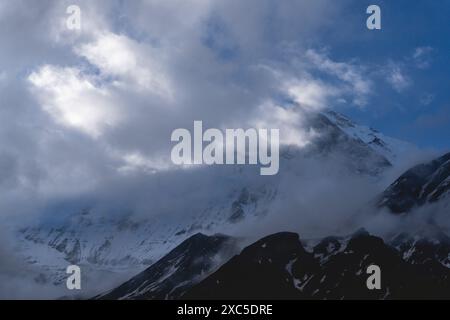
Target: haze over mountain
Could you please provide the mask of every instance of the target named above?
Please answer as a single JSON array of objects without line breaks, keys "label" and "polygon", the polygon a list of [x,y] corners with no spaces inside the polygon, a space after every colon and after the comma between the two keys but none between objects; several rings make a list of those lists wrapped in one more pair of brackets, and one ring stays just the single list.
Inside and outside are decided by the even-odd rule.
[{"label": "haze over mountain", "polygon": [[[213,233],[219,232],[245,238],[240,246],[268,233],[284,230],[307,230],[307,237],[317,237],[346,232],[355,227],[347,222],[360,206],[366,206],[379,193],[395,163],[405,154],[416,151],[411,145],[389,138],[374,130],[356,124],[342,115],[332,112],[307,114],[308,131],[313,132],[315,137],[310,144],[301,148],[294,145],[283,147],[281,151],[281,174],[269,179],[258,176],[254,168],[244,166],[237,168],[217,168],[203,167],[187,172],[178,172],[186,177],[187,185],[151,185],[146,187],[155,193],[149,195],[149,204],[154,200],[156,205],[149,208],[146,214],[126,211],[107,216],[98,213],[96,207],[75,212],[66,212],[65,217],[57,221],[44,219],[36,225],[25,226],[19,231],[20,253],[29,263],[38,268],[42,281],[60,286],[64,285],[66,263],[82,265],[87,283],[102,274],[105,289],[113,278],[115,284],[156,262],[185,239],[198,232]],[[172,200],[171,211],[158,212],[158,198],[177,193],[184,192],[182,209],[176,205],[177,199]],[[207,192],[199,198],[198,190],[191,190],[192,175],[206,176],[200,172],[207,172],[211,180],[199,180]],[[321,220],[326,216],[330,218],[331,224],[324,225]],[[337,192],[336,187],[346,185],[347,190]],[[94,287],[88,291],[93,295],[100,290]],[[162,173],[158,179],[168,180]],[[307,189],[313,182],[316,189]],[[322,212],[321,216],[316,215],[317,211]]]},{"label": "haze over mountain", "polygon": [[[382,195],[380,202],[371,209],[368,204],[365,209],[377,216],[376,207],[388,206],[393,217],[401,213],[398,208],[407,208],[403,213],[428,205],[426,199],[442,206],[434,206],[430,212],[418,212],[427,215],[419,218],[424,224],[414,229],[386,228],[392,232],[383,239],[369,234],[363,229],[349,236],[331,236],[316,240],[299,239],[298,234],[285,232],[267,236],[250,245],[227,261],[222,259],[221,266],[212,268],[209,263],[196,259],[216,238],[198,234],[188,239],[166,256],[146,270],[120,286],[96,298],[103,299],[315,299],[446,299],[450,293],[450,239],[446,234],[446,225],[433,220],[437,214],[448,214],[448,184],[449,172],[446,166],[450,160],[447,154],[428,163],[420,164],[402,174]],[[382,290],[367,290],[367,267],[376,264],[383,271]],[[211,255],[219,255],[222,249],[216,245]],[[171,263],[171,259],[183,259],[184,263]],[[395,222],[408,223],[404,216]],[[202,270],[201,276],[196,272],[185,271],[192,270]],[[176,283],[165,279],[181,279]],[[180,284],[183,290],[177,290]],[[185,247],[191,248],[186,252]]]}]

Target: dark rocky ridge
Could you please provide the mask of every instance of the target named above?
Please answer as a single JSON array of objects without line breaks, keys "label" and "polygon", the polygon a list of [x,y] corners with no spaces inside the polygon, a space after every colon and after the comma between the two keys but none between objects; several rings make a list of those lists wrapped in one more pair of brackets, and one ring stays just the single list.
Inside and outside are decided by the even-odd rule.
[{"label": "dark rocky ridge", "polygon": [[125,283],[105,294],[96,297],[96,299],[104,299],[108,300],[123,299],[132,299],[136,300],[149,299],[175,299],[181,296],[186,290],[212,272],[219,265],[236,252],[235,241],[229,237],[222,235],[208,236],[198,233],[186,240],[157,262]]},{"label": "dark rocky ridge", "polygon": [[378,207],[387,207],[392,213],[399,214],[408,212],[412,209],[423,205],[427,203],[433,203],[449,195],[450,189],[450,153],[449,153],[428,163],[418,165],[407,171],[403,174],[383,192],[378,201]]},{"label": "dark rocky ridge", "polygon": [[[379,238],[370,235],[365,232],[359,232],[347,239],[330,237],[325,239],[314,248],[313,252],[306,252],[295,233],[280,233],[264,238],[243,250],[241,254],[235,257],[221,267],[213,274],[189,290],[183,297],[187,299],[401,299],[427,299],[436,298],[447,299],[450,295],[449,270],[431,258],[423,263],[410,263],[402,258],[402,254]],[[365,284],[369,275],[365,273],[370,264],[376,264],[381,268],[382,290],[369,290]]]},{"label": "dark rocky ridge", "polygon": [[[198,234],[188,239],[159,261],[141,273],[110,292],[96,298],[103,299],[433,299],[447,299],[450,295],[450,270],[446,267],[450,250],[450,240],[444,236],[437,239],[414,238],[404,234],[397,235],[389,244],[361,229],[350,237],[328,237],[323,239],[307,251],[296,233],[282,232],[268,236],[247,247],[219,267],[212,258],[225,248],[230,253],[230,248],[236,249],[231,238],[224,236],[207,236]],[[365,284],[369,276],[366,272],[368,266],[375,264],[380,267],[382,288],[378,290],[369,290]]]}]

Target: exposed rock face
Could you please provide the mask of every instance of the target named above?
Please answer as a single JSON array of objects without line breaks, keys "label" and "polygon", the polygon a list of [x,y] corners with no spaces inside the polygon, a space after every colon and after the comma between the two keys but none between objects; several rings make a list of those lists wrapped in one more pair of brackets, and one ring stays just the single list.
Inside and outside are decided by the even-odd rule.
[{"label": "exposed rock face", "polygon": [[97,299],[175,299],[181,297],[185,291],[200,281],[207,275],[214,271],[223,261],[229,258],[236,250],[234,241],[229,237],[220,235],[208,236],[201,234],[196,234],[182,243],[160,260],[141,273],[134,277],[117,288],[103,295],[97,297]]},{"label": "exposed rock face", "polygon": [[[233,258],[210,276],[189,290],[183,297],[189,299],[367,299],[448,298],[450,291],[450,271],[431,255],[413,263],[403,258],[401,253],[381,239],[361,231],[348,238],[327,238],[322,241],[310,252],[305,251],[297,235],[292,233],[279,233],[262,239],[243,250],[241,254]],[[368,276],[366,269],[374,263],[381,268],[381,280],[382,286],[380,290],[368,290],[366,283]]]},{"label": "exposed rock face", "polygon": [[[450,269],[448,269],[448,256],[450,252],[450,240],[444,236],[439,239],[413,238],[404,234],[397,235],[389,245],[379,238],[361,230],[348,237],[327,237],[312,246],[305,246],[296,233],[283,232],[268,236],[247,247],[226,262],[212,258],[225,249],[228,255],[236,248],[230,238],[223,236],[207,236],[199,234],[188,239],[162,259],[149,268],[113,290],[95,298],[104,299],[352,299],[448,298],[450,291]],[[370,265],[378,265],[381,270],[381,290],[368,290],[366,282],[368,278],[367,270]]]},{"label": "exposed rock face", "polygon": [[418,165],[407,171],[403,174],[383,192],[377,206],[389,208],[392,213],[399,214],[408,212],[413,208],[421,206],[428,203],[433,203],[450,196],[450,153],[443,156],[428,163]]}]

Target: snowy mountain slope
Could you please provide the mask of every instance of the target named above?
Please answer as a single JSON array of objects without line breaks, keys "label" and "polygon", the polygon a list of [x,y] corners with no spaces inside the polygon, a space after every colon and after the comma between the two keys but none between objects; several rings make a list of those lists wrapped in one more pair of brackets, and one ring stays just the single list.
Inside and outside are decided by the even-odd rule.
[{"label": "snowy mountain slope", "polygon": [[356,124],[348,118],[341,114],[330,110],[323,113],[330,119],[330,120],[351,137],[359,139],[380,155],[384,156],[391,164],[396,164],[400,157],[406,153],[415,149],[414,145],[400,140],[389,137],[372,128]]},{"label": "snowy mountain slope", "polygon": [[[308,156],[316,157],[319,162],[325,159],[335,158],[336,159],[341,158],[341,166],[346,168],[350,173],[354,173],[366,175],[377,176],[381,175],[386,169],[393,166],[385,156],[384,152],[380,152],[372,147],[369,143],[364,142],[360,137],[343,129],[339,122],[332,118],[326,113],[318,113],[305,116],[308,120],[307,130],[312,130],[317,133],[312,143],[302,150]],[[356,124],[352,124],[357,131],[363,131],[364,127],[357,126]],[[351,125],[350,120],[347,125]]]},{"label": "snowy mountain slope", "polygon": [[104,299],[108,300],[115,299],[175,299],[182,296],[184,292],[210,274],[219,266],[230,258],[238,250],[237,245],[235,240],[229,237],[220,235],[208,236],[199,233],[194,235],[183,242],[157,262],[142,272],[132,278],[113,290],[97,297],[94,299]]},{"label": "snowy mountain slope", "polygon": [[[385,156],[386,152],[374,147],[372,141],[354,135],[349,128],[357,132],[366,132],[364,128],[352,123],[347,119],[344,127],[342,116],[319,113],[308,116],[308,130],[313,130],[318,133],[310,145],[302,149],[291,146],[284,146],[280,151],[280,173],[269,180],[254,177],[247,167],[238,167],[224,171],[223,175],[218,175],[215,184],[220,190],[220,197],[208,200],[207,194],[204,201],[191,210],[191,203],[185,203],[183,212],[161,214],[148,207],[148,215],[135,216],[129,213],[120,215],[100,216],[93,210],[82,209],[64,219],[49,223],[48,219],[39,224],[23,227],[19,233],[20,245],[19,253],[28,261],[34,265],[41,268],[48,281],[61,284],[65,278],[64,270],[67,265],[74,263],[82,265],[89,270],[103,271],[107,273],[122,274],[131,270],[142,271],[191,235],[200,232],[211,234],[218,233],[229,233],[241,223],[259,219],[270,211],[272,205],[279,197],[278,185],[285,179],[298,175],[297,170],[303,166],[305,158],[321,164],[325,161],[337,162],[332,165],[343,170],[343,175],[355,174],[371,176],[381,175],[391,164]],[[395,157],[395,145],[389,145],[392,140],[380,135],[376,135],[384,140],[390,151],[389,157]],[[296,198],[296,194],[286,190],[283,199]],[[206,169],[198,168],[199,176]]]},{"label": "snowy mountain slope", "polygon": [[408,212],[413,208],[422,206],[425,204],[440,202],[441,200],[448,199],[450,194],[450,152],[428,163],[421,164],[410,169],[403,174],[383,192],[378,201],[378,207],[387,207],[392,213],[399,214]]},{"label": "snowy mountain slope", "polygon": [[164,219],[159,216],[151,216],[147,219],[135,220],[133,216],[106,217],[99,217],[89,210],[83,210],[54,225],[50,224],[41,225],[36,227],[28,227],[20,230],[20,246],[19,253],[31,264],[42,269],[42,273],[48,281],[63,286],[66,278],[65,269],[69,264],[76,264],[82,266],[85,273],[104,271],[106,274],[115,273],[119,279],[123,280],[132,272],[136,273],[143,270],[172,249],[189,236],[200,231],[212,233],[226,230],[242,219],[255,217],[265,214],[265,209],[275,195],[271,189],[259,189],[251,192],[244,188],[230,193],[228,197],[224,197],[223,203],[218,203],[214,206],[208,206],[202,211],[189,216],[184,220],[173,221]]}]

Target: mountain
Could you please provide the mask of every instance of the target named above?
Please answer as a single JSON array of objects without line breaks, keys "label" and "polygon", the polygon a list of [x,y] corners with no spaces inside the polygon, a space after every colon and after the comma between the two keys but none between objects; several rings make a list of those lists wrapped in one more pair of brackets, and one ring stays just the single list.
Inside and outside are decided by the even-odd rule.
[{"label": "mountain", "polygon": [[244,219],[252,218],[256,219],[263,214],[277,193],[269,186],[254,187],[250,189],[229,188],[220,201],[212,204],[209,200],[200,211],[189,214],[182,212],[171,217],[155,214],[150,207],[148,217],[138,217],[128,214],[108,217],[100,216],[92,210],[82,210],[55,221],[42,221],[39,225],[26,227],[19,230],[18,235],[20,247],[19,252],[28,263],[41,270],[42,281],[64,287],[66,276],[65,269],[70,263],[82,266],[87,284],[94,283],[89,280],[106,276],[105,283],[112,278],[123,282],[131,275],[144,270],[182,242],[188,237],[202,231],[210,233],[225,232]]},{"label": "mountain", "polygon": [[[331,111],[327,112],[315,113],[304,115],[306,122],[304,130],[317,133],[311,143],[303,149],[298,151],[308,157],[315,157],[319,161],[326,159],[340,159],[342,167],[346,169],[351,173],[375,176],[382,174],[384,170],[393,165],[386,156],[387,152],[376,147],[370,141],[366,142],[365,136],[362,133],[366,131],[365,126],[358,126],[342,115]],[[394,150],[394,146],[389,146],[389,141],[383,142],[387,149]],[[294,159],[302,159],[298,155]],[[350,132],[349,128],[355,129]],[[344,118],[346,121],[344,126]]]},{"label": "mountain", "polygon": [[[434,238],[411,236],[402,232],[386,242],[362,229],[349,236],[343,237],[328,237],[317,240],[300,240],[298,233],[282,232],[267,236],[246,247],[238,254],[231,256],[236,250],[237,241],[225,236],[209,236],[198,234],[189,238],[151,267],[112,290],[95,298],[112,300],[117,299],[410,299],[427,298],[447,299],[450,293],[450,271],[449,266],[450,238],[442,234]],[[366,283],[368,278],[367,268],[372,265],[380,266],[381,273],[381,289],[368,290]],[[222,259],[214,259],[219,254]],[[226,254],[220,254],[224,249]]]},{"label": "mountain", "polygon": [[448,153],[430,162],[418,165],[407,171],[403,174],[383,192],[378,201],[378,207],[387,207],[392,213],[399,214],[406,213],[416,207],[422,206],[425,204],[435,203],[441,200],[449,198],[450,192],[450,153]]},{"label": "mountain", "polygon": [[[324,163],[331,163],[329,170],[345,177],[352,175],[371,178],[381,176],[398,158],[397,149],[406,150],[406,145],[366,127],[357,125],[339,113],[327,112],[304,114],[305,123],[303,130],[315,133],[311,143],[302,148],[287,144],[280,149],[280,173],[276,176],[265,179],[259,177],[251,166],[229,166],[213,168],[198,167],[195,172],[179,173],[197,177],[214,175],[213,182],[199,201],[196,188],[191,186],[178,190],[177,185],[171,184],[170,172],[147,177],[161,181],[169,181],[148,194],[149,199],[156,202],[161,195],[191,195],[192,200],[185,200],[182,206],[172,207],[170,197],[162,210],[150,205],[146,213],[137,215],[125,208],[120,214],[98,213],[94,207],[86,206],[69,212],[61,205],[45,214],[38,223],[22,226],[18,233],[18,254],[40,271],[45,282],[63,285],[66,277],[65,269],[69,263],[83,266],[85,276],[90,279],[98,278],[99,274],[123,281],[131,275],[144,270],[157,261],[187,238],[199,232],[210,234],[221,233],[230,233],[243,222],[259,221],[271,211],[275,202],[298,198],[297,190],[307,186],[300,185],[306,161],[321,165],[316,174],[324,176]],[[297,188],[278,188],[285,181],[290,181],[296,176]]]},{"label": "mountain", "polygon": [[398,251],[399,251],[403,259],[409,263],[414,264],[428,264],[430,269],[443,267],[450,268],[450,238],[445,234],[441,232],[433,232],[433,235],[421,236],[416,235],[412,236],[406,233],[401,233],[392,237],[392,238],[388,243]]},{"label": "mountain", "polygon": [[125,283],[105,294],[95,297],[97,299],[131,299],[135,300],[148,299],[175,299],[181,297],[185,291],[200,281],[207,275],[211,273],[232,255],[237,251],[235,240],[227,236],[221,235],[207,236],[199,233],[190,237],[157,262]]},{"label": "mountain", "polygon": [[[412,261],[403,258],[402,253],[379,238],[360,231],[347,238],[331,237],[323,239],[308,252],[297,235],[293,233],[280,233],[268,236],[247,247],[239,254],[226,263],[211,275],[187,291],[182,299],[387,299],[448,298],[450,291],[450,270],[437,262],[431,255],[426,259]],[[381,269],[381,289],[369,290],[365,284],[369,275],[365,273],[369,266],[375,264]]]},{"label": "mountain", "polygon": [[327,118],[350,137],[351,137],[362,142],[378,154],[381,155],[392,164],[395,164],[405,155],[416,148],[411,144],[394,138],[389,137],[372,128],[362,125],[358,125],[348,118],[341,114],[331,110],[328,110],[323,113]]}]

